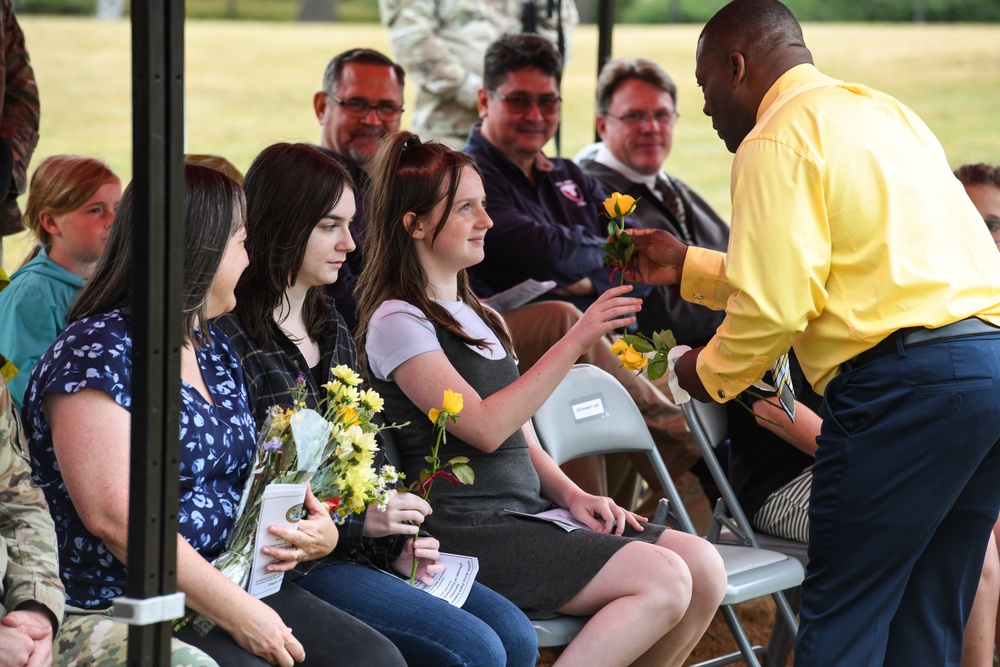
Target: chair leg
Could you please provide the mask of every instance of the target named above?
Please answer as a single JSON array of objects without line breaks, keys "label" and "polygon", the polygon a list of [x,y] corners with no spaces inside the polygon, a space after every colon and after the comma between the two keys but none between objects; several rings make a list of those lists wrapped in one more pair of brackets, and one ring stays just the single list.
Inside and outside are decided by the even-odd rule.
[{"label": "chair leg", "polygon": [[720,608],[729,627],[732,635],[746,663],[747,667],[761,667],[761,665],[747,635],[741,625],[736,614],[735,609],[728,605],[723,605]]},{"label": "chair leg", "polygon": [[792,614],[798,607],[800,586],[785,592],[777,593],[772,596],[777,606],[774,624],[768,645],[765,667],[785,667],[793,647],[797,630],[797,623],[790,623],[785,613]]}]

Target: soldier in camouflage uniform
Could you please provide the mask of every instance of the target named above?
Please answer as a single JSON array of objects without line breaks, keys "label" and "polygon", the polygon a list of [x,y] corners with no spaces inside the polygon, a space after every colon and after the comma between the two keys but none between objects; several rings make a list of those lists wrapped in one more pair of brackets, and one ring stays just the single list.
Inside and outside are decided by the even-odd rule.
[{"label": "soldier in camouflage uniform", "polygon": [[[0,538],[0,618],[0,665],[25,665],[30,657],[47,666],[52,657],[54,665],[120,666],[126,662],[128,625],[111,619],[109,613],[94,613],[68,608],[64,622],[65,595],[58,568],[55,530],[43,493],[32,480],[28,457],[25,451],[20,426],[5,382],[0,378]],[[172,667],[217,667],[217,663],[199,650],[174,639],[172,645]],[[0,366],[6,361],[0,355]],[[53,635],[58,631],[54,646]]]},{"label": "soldier in camouflage uniform", "polygon": [[[483,62],[486,48],[503,33],[522,32],[526,0],[379,0],[381,20],[389,29],[390,43],[394,56],[405,68],[407,76],[417,83],[417,96],[411,129],[423,139],[438,139],[457,149],[464,145],[471,126],[479,120],[477,109],[477,92],[482,85]],[[534,30],[558,45],[557,15],[561,20],[565,53],[569,52],[573,29],[580,19],[573,0],[557,0],[560,6],[558,13],[548,0],[536,0],[535,4]]]},{"label": "soldier in camouflage uniform", "polygon": [[20,423],[14,411],[6,383],[0,378],[0,619],[0,665],[25,665],[29,659],[39,660],[38,664],[48,664],[52,649],[52,639],[63,616],[65,594],[59,575],[55,542],[55,528],[42,492],[31,479],[30,468],[22,437]]},{"label": "soldier in camouflage uniform", "polygon": [[[67,607],[66,619],[56,641],[54,665],[69,667],[115,667],[126,664],[129,626],[110,617],[110,610],[88,611]],[[217,663],[202,651],[177,639],[171,638],[171,667],[218,667]]]},{"label": "soldier in camouflage uniform", "polygon": [[11,0],[0,0],[0,47],[0,134],[9,144],[13,154],[13,166],[10,183],[0,194],[0,250],[2,250],[2,236],[17,233],[24,229],[16,198],[26,190],[28,164],[38,141],[39,121],[39,99],[37,86],[22,33],[14,13]]}]

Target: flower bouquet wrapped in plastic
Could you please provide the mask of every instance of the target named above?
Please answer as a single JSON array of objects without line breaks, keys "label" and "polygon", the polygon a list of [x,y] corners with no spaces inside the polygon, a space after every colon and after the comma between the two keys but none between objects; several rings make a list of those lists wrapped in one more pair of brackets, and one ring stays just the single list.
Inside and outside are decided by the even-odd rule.
[{"label": "flower bouquet wrapped in plastic", "polygon": [[[247,587],[254,555],[264,489],[272,483],[293,484],[308,483],[316,497],[330,509],[331,517],[340,525],[350,513],[361,513],[373,502],[383,511],[400,476],[390,464],[375,471],[375,455],[379,451],[375,436],[380,430],[399,426],[379,426],[372,419],[382,410],[383,400],[374,390],[358,390],[362,379],[349,367],[341,365],[333,368],[334,380],[323,385],[326,392],[314,409],[307,408],[305,399],[308,389],[302,376],[291,390],[293,406],[272,406],[261,429],[251,469],[241,497],[225,551],[213,563],[226,577],[243,588]],[[200,617],[195,622],[198,630],[207,631],[213,626],[210,620]],[[196,616],[190,612],[174,626],[178,629]]]}]

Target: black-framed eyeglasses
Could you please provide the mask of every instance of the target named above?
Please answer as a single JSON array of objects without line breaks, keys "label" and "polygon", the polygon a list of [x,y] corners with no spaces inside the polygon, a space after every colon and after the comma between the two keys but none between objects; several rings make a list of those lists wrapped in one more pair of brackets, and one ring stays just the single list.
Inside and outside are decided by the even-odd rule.
[{"label": "black-framed eyeglasses", "polygon": [[650,120],[655,123],[662,126],[668,126],[674,123],[681,115],[677,112],[672,110],[663,109],[651,112],[634,111],[621,115],[616,115],[608,113],[604,116],[615,119],[629,126],[636,127],[640,126]]},{"label": "black-framed eyeglasses", "polygon": [[505,95],[494,90],[488,90],[489,94],[504,102],[507,107],[512,113],[521,114],[525,114],[530,112],[533,106],[537,106],[541,114],[546,115],[552,115],[558,113],[562,99],[559,95],[543,95],[537,98],[519,94],[509,95]]},{"label": "black-framed eyeglasses", "polygon": [[367,100],[363,98],[352,98],[344,100],[330,93],[325,93],[326,96],[341,106],[348,115],[358,118],[366,118],[373,109],[378,118],[383,121],[392,121],[398,119],[404,110],[404,107],[388,101],[382,101],[376,104],[372,104]]}]

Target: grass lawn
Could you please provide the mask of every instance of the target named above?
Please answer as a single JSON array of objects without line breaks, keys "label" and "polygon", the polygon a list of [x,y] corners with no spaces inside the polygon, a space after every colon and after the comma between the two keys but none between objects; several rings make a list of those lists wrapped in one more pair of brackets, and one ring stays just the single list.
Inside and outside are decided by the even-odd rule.
[{"label": "grass lawn", "polygon": [[[347,47],[368,46],[388,52],[386,30],[378,24],[313,24],[193,21],[187,24],[187,151],[224,154],[244,171],[260,148],[277,141],[317,141],[319,133],[310,102],[328,59]],[[1000,162],[1000,25],[930,25],[806,24],[804,33],[820,68],[832,76],[859,81],[893,94],[918,112],[942,141],[953,167],[968,161]],[[51,154],[69,152],[99,156],[127,181],[131,174],[130,25],[125,21],[25,16],[21,21],[39,83],[42,109],[41,138],[32,164]],[[623,26],[615,32],[614,55],[650,57],[665,66],[678,82],[681,118],[667,168],[701,192],[726,217],[729,211],[728,188],[731,157],[701,111],[701,96],[694,82],[694,49],[700,25],[664,26]],[[570,156],[592,139],[597,36],[594,25],[579,28],[564,83],[563,153]],[[6,267],[17,267],[31,241],[23,235],[5,238],[4,255]]]}]

